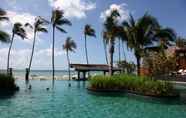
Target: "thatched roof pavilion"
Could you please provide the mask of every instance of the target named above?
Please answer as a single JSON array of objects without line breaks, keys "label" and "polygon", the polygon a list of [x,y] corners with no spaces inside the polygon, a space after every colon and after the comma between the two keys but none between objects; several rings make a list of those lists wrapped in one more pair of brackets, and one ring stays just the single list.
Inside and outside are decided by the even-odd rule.
[{"label": "thatched roof pavilion", "polygon": [[[107,71],[108,73],[109,71],[109,66],[105,64],[70,64],[70,67],[73,68],[74,68],[74,70],[78,72],[78,80],[84,79],[82,80],[86,79],[86,74],[87,72],[96,71],[102,71],[105,75]],[[117,72],[116,71],[120,72],[121,70],[121,69],[114,67],[113,70],[113,72]],[[83,73],[83,78],[80,78],[80,73]]]}]

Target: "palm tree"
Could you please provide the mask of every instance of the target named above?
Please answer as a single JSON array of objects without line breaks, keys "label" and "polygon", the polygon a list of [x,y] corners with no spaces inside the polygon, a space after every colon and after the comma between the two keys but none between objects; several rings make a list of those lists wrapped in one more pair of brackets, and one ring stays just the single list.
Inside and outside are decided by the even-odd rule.
[{"label": "palm tree", "polygon": [[107,32],[103,31],[102,38],[103,36],[103,40],[104,50],[106,63],[108,64],[108,58],[107,51],[107,47],[108,41],[107,43],[108,39],[107,40],[108,36],[107,38]]},{"label": "palm tree", "polygon": [[96,37],[95,32],[95,30],[90,26],[92,25],[87,24],[86,26],[85,24],[84,31],[85,47],[85,51],[87,64],[89,64],[88,54],[87,47],[87,36],[94,37]]},{"label": "palm tree", "polygon": [[51,23],[52,23],[53,40],[52,47],[52,69],[53,69],[52,73],[53,85],[54,85],[55,74],[54,59],[54,53],[55,39],[55,29],[56,29],[63,33],[67,33],[62,26],[66,25],[70,26],[72,25],[70,21],[68,19],[64,18],[64,12],[60,10],[53,10],[52,13]]},{"label": "palm tree", "polygon": [[[10,37],[9,34],[1,30],[0,31],[0,41],[6,43],[10,41]],[[8,16],[7,18],[6,15],[6,11],[4,11],[4,10],[0,8],[0,21],[9,20]]]},{"label": "palm tree", "polygon": [[172,46],[175,42],[177,37],[175,31],[173,29],[169,28],[160,28],[156,30],[155,33],[154,38],[155,40],[160,42],[160,46],[159,46],[162,53],[163,54],[164,54],[164,50],[170,46]]},{"label": "palm tree", "polygon": [[34,33],[34,37],[32,49],[30,60],[29,67],[28,66],[27,80],[29,79],[29,76],[32,63],[33,56],[34,52],[35,46],[36,37],[37,33],[42,32],[47,33],[48,32],[46,28],[44,26],[48,24],[49,22],[44,19],[43,18],[39,16],[39,18],[38,16],[35,20],[35,22],[33,26],[33,27],[29,24],[27,22],[26,26],[31,26],[29,27],[33,28]]},{"label": "palm tree", "polygon": [[107,36],[106,40],[110,43],[108,43],[109,47],[109,74],[112,75],[113,75],[113,56],[114,50],[115,40],[118,35],[118,22],[117,18],[121,16],[120,15],[118,11],[117,10],[113,10],[111,13],[111,15],[106,18],[104,25],[104,29],[106,32],[106,36]]},{"label": "palm tree", "polygon": [[156,30],[154,29],[159,29],[160,26],[158,22],[155,17],[152,16],[146,13],[145,15],[136,21],[134,19],[132,15],[130,15],[129,21],[124,21],[123,24],[124,28],[123,28],[126,35],[127,40],[127,44],[129,48],[131,48],[134,52],[135,58],[136,56],[137,65],[137,69],[138,75],[140,75],[141,59],[143,55],[144,51],[144,47],[152,44],[153,42],[152,38],[154,34],[152,33]]},{"label": "palm tree", "polygon": [[70,75],[71,77],[70,70],[70,64],[69,51],[71,52],[75,52],[74,51],[77,47],[75,42],[70,38],[72,37],[67,37],[67,38],[63,46],[63,50],[67,51],[66,52],[67,59],[68,63],[68,67],[69,79],[69,86],[71,86],[70,79],[71,78]]},{"label": "palm tree", "polygon": [[16,35],[22,38],[22,39],[26,38],[26,33],[25,29],[24,29],[22,24],[18,22],[13,25],[12,34],[12,38],[10,44],[8,53],[7,66],[7,74],[9,71],[9,67],[10,53],[12,46],[14,38],[15,34]]}]

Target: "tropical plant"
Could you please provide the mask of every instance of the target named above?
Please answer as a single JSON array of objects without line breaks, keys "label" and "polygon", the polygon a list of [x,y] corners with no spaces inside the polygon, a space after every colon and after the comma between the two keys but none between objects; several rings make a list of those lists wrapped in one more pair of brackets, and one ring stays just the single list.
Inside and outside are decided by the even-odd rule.
[{"label": "tropical plant", "polygon": [[176,61],[176,57],[172,55],[170,56],[171,55],[166,55],[161,53],[153,52],[152,54],[152,51],[149,55],[143,58],[143,67],[147,68],[149,71],[149,75],[153,77],[159,77],[163,76],[167,75],[166,76],[177,70]]},{"label": "tropical plant", "polygon": [[52,74],[53,86],[54,84],[55,74],[54,55],[55,37],[55,29],[56,29],[63,33],[67,33],[63,27],[62,26],[66,25],[70,26],[72,25],[70,21],[64,17],[64,12],[61,10],[53,10],[52,13],[51,23],[52,23],[53,40],[52,45],[52,71],[53,69]]},{"label": "tropical plant", "polygon": [[77,47],[75,42],[70,38],[72,37],[67,37],[67,38],[63,46],[63,50],[67,51],[66,52],[67,59],[68,63],[68,67],[69,79],[69,86],[71,86],[70,80],[71,80],[70,66],[70,61],[69,54],[69,50],[70,52],[74,52],[74,51]]},{"label": "tropical plant", "polygon": [[[9,34],[1,30],[0,31],[0,41],[4,43],[6,43],[10,41],[10,37]],[[6,11],[4,11],[4,10],[0,8],[0,21],[9,20],[9,19],[6,15]]]},{"label": "tropical plant", "polygon": [[15,84],[15,80],[12,76],[5,74],[0,74],[0,92],[7,92],[5,93],[9,92],[13,92],[19,90],[19,87]]},{"label": "tropical plant", "polygon": [[160,48],[162,53],[164,54],[164,50],[169,47],[173,45],[175,42],[177,37],[175,31],[173,29],[169,28],[158,28],[160,29],[156,29],[155,32],[154,39],[160,42]]},{"label": "tropical plant", "polygon": [[113,57],[115,45],[115,40],[118,35],[117,36],[118,28],[118,22],[117,18],[121,16],[120,15],[118,11],[116,10],[112,10],[111,14],[109,17],[108,15],[104,23],[104,30],[106,33],[106,37],[108,37],[104,39],[107,40],[107,41],[109,45],[109,74],[112,75],[113,75]]},{"label": "tropical plant", "polygon": [[87,44],[87,36],[94,37],[96,37],[95,31],[92,27],[91,25],[87,24],[86,26],[85,24],[84,31],[84,37],[85,43],[85,47],[86,61],[88,65],[89,63],[88,55]]},{"label": "tropical plant", "polygon": [[137,64],[137,69],[138,75],[140,75],[141,59],[144,53],[144,47],[149,46],[147,45],[152,45],[153,43],[152,37],[154,36],[153,32],[160,27],[158,22],[155,17],[152,16],[146,13],[144,16],[135,21],[135,20],[132,15],[130,15],[129,20],[123,22],[123,28],[126,35],[125,34],[125,39],[127,39],[127,46],[134,51],[134,54],[136,58]]},{"label": "tropical plant", "polygon": [[95,76],[90,79],[90,84],[88,88],[91,90],[95,90],[99,91],[103,90],[104,91],[126,91],[131,92],[137,94],[145,95],[150,96],[160,97],[177,96],[179,93],[174,89],[173,84],[165,81],[155,80],[151,79],[147,77],[141,77],[133,75],[121,74],[122,75],[106,76]]},{"label": "tropical plant", "polygon": [[126,71],[129,75],[130,74],[135,72],[136,65],[132,62],[128,62],[125,60],[121,60],[123,61],[118,61],[117,64],[118,68],[120,68],[124,74]]},{"label": "tropical plant", "polygon": [[23,25],[21,23],[17,22],[13,25],[12,33],[12,37],[9,48],[8,52],[7,67],[7,74],[9,72],[9,68],[10,54],[12,46],[14,40],[14,36],[16,35],[22,38],[22,39],[26,38],[26,32]]},{"label": "tropical plant", "polygon": [[27,24],[24,25],[27,26],[28,26],[33,29],[34,35],[34,37],[33,42],[31,55],[28,69],[27,78],[26,78],[28,81],[29,77],[30,71],[32,63],[32,61],[34,53],[36,39],[37,33],[42,32],[47,33],[48,32],[46,28],[47,27],[43,27],[45,26],[50,22],[47,21],[43,18],[39,16],[37,17],[36,17],[35,21],[33,25],[33,26],[27,23]]}]

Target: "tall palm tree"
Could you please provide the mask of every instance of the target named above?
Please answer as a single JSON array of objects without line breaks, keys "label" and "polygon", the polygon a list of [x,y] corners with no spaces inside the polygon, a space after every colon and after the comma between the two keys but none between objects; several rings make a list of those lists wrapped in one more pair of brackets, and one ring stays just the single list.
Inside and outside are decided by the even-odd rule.
[{"label": "tall palm tree", "polygon": [[108,64],[108,57],[107,50],[108,38],[107,40],[108,36],[107,38],[107,32],[103,31],[102,38],[103,36],[103,40],[104,50],[106,63]]},{"label": "tall palm tree", "polygon": [[14,40],[14,36],[16,35],[22,38],[22,39],[26,38],[26,32],[22,24],[18,22],[13,25],[12,34],[12,38],[10,44],[8,53],[7,66],[7,72],[9,72],[9,66],[10,54],[12,46]]},{"label": "tall palm tree", "polygon": [[84,31],[84,35],[85,43],[85,47],[86,61],[88,65],[89,63],[88,55],[87,46],[87,36],[94,37],[96,37],[95,32],[95,30],[90,26],[92,25],[87,24],[86,26],[85,24]]},{"label": "tall palm tree", "polygon": [[117,10],[113,10],[111,13],[111,15],[106,18],[104,25],[104,30],[106,31],[107,37],[106,39],[109,43],[108,42],[109,46],[109,74],[112,75],[113,75],[113,57],[115,45],[115,40],[118,35],[117,36],[118,28],[118,22],[117,18],[121,16],[120,15],[118,11]]},{"label": "tall palm tree", "polygon": [[144,51],[144,47],[152,44],[153,42],[152,38],[154,34],[152,33],[156,30],[154,29],[159,29],[160,26],[158,22],[155,17],[152,16],[146,13],[144,16],[135,21],[132,15],[130,15],[129,21],[125,21],[123,22],[124,30],[125,34],[127,34],[125,38],[127,38],[127,43],[128,47],[132,49],[136,58],[137,64],[137,69],[138,75],[140,75],[141,59],[143,55]]},{"label": "tall palm tree", "polygon": [[70,77],[71,78],[70,68],[70,64],[69,51],[71,52],[75,52],[74,51],[77,47],[75,42],[70,38],[72,37],[67,37],[67,38],[63,46],[63,50],[67,51],[66,52],[67,59],[68,63],[68,67],[69,79],[69,86],[71,86],[70,79],[71,81]]},{"label": "tall palm tree", "polygon": [[62,26],[66,25],[70,26],[72,25],[70,21],[64,17],[64,12],[61,10],[53,10],[52,13],[51,23],[52,23],[53,40],[52,47],[52,69],[53,69],[52,73],[53,85],[54,85],[55,74],[54,59],[54,53],[55,39],[55,29],[56,29],[63,33],[67,33]]},{"label": "tall palm tree", "polygon": [[[10,41],[10,37],[9,34],[1,30],[0,31],[0,41],[6,43]],[[0,21],[9,20],[9,18],[5,15],[7,14],[6,11],[0,8]]]},{"label": "tall palm tree", "polygon": [[42,18],[43,17],[38,16],[38,18],[37,16],[33,25],[33,27],[29,24],[27,22],[26,26],[31,26],[29,27],[33,28],[34,34],[34,38],[33,42],[31,55],[28,69],[27,78],[28,80],[29,78],[29,76],[32,63],[33,56],[34,54],[35,44],[37,33],[42,32],[47,33],[48,32],[46,28],[47,27],[43,27],[46,26],[49,22]]}]

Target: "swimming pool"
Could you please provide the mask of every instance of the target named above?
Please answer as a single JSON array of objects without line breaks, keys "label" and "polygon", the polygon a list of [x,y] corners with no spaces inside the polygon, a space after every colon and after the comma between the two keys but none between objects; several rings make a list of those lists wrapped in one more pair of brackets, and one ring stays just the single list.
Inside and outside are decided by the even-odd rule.
[{"label": "swimming pool", "polygon": [[41,81],[37,80],[31,81],[32,86],[32,90],[26,90],[24,81],[18,80],[17,83],[20,87],[20,91],[13,96],[8,98],[2,98],[1,96],[0,103],[0,118],[60,118],[186,118],[186,104],[179,103],[171,103],[169,104],[152,100],[142,99],[137,97],[131,96],[125,95],[127,96],[101,96],[89,94],[86,89],[86,83],[82,82],[72,82],[72,86],[68,87],[68,81],[56,81],[54,90],[52,92],[51,90],[47,91],[46,88],[51,86],[51,81]]}]

